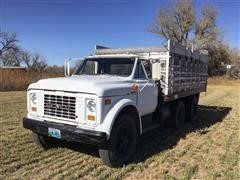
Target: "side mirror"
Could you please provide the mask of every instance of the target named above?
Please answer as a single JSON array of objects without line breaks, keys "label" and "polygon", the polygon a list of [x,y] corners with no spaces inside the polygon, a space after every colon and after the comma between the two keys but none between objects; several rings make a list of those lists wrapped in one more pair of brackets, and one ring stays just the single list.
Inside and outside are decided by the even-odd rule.
[{"label": "side mirror", "polygon": [[[64,73],[65,77],[67,77],[71,76],[72,72],[73,74],[74,67],[78,67],[82,64],[77,62],[77,61],[81,61],[85,59],[83,58],[69,58],[65,60],[64,67]],[[75,64],[70,64],[70,61],[75,61]]]},{"label": "side mirror", "polygon": [[65,60],[64,69],[64,73],[65,77],[71,76],[70,75],[70,63],[71,59],[67,59]]}]

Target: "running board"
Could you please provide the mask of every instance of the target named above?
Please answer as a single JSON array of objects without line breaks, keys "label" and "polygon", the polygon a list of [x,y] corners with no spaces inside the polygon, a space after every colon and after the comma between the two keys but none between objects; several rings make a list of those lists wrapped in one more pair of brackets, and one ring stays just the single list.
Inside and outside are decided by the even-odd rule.
[{"label": "running board", "polygon": [[142,133],[145,133],[149,131],[150,130],[152,130],[156,128],[160,127],[160,124],[151,124],[151,125],[144,127],[143,128]]}]

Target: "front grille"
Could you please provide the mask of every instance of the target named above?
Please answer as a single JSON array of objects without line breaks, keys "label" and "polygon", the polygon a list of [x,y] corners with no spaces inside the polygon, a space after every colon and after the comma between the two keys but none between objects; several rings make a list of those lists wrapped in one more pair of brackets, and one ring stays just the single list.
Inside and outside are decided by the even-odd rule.
[{"label": "front grille", "polygon": [[49,116],[55,117],[68,119],[73,120],[75,120],[76,116],[75,111],[76,102],[76,98],[75,97],[63,96],[53,95],[49,95],[45,94],[44,97],[44,115]]}]

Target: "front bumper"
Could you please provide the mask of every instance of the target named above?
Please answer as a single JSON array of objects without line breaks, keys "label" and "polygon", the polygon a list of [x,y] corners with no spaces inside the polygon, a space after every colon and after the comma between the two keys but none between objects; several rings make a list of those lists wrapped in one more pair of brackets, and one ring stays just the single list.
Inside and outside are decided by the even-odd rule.
[{"label": "front bumper", "polygon": [[43,121],[43,122],[32,119],[26,118],[27,117],[23,118],[23,127],[32,131],[38,134],[48,136],[48,127],[59,129],[61,132],[61,140],[71,141],[74,142],[78,142],[95,145],[105,145],[107,141],[107,137],[106,133],[102,132],[77,128],[75,126],[57,123]]}]

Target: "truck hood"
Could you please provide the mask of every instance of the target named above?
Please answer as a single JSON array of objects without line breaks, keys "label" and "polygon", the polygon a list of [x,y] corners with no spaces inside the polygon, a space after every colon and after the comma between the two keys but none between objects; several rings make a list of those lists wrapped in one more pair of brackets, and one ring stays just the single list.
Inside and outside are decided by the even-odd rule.
[{"label": "truck hood", "polygon": [[43,79],[38,81],[38,82],[31,84],[28,89],[34,89],[62,91],[75,92],[92,94],[96,94],[96,95],[101,97],[104,96],[116,96],[125,95],[129,93],[130,93],[131,89],[130,87],[132,83],[133,82],[126,79],[126,78],[114,76],[106,75],[74,75],[76,76],[57,78]]}]

